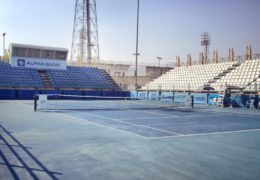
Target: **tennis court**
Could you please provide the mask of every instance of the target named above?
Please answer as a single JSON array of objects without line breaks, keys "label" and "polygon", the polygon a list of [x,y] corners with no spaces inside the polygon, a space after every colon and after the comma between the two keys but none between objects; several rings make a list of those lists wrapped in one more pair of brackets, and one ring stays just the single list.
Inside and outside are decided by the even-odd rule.
[{"label": "tennis court", "polygon": [[93,100],[84,100],[80,99],[68,100],[54,100],[48,102],[48,107],[46,112],[54,112],[67,114],[73,117],[77,117],[104,127],[120,131],[124,133],[128,133],[148,139],[154,139],[170,137],[175,137],[193,135],[201,135],[221,133],[230,133],[235,132],[260,130],[259,112],[258,110],[252,111],[250,114],[238,113],[242,110],[236,109],[225,112],[220,108],[214,108],[207,106],[196,105],[194,108],[189,107],[185,107],[185,104],[168,102],[163,102],[144,100],[123,100],[113,97],[104,99],[97,97],[101,99]]},{"label": "tennis court", "polygon": [[[199,106],[192,109],[181,106],[165,106],[164,102],[157,107],[158,103],[150,102],[141,106],[131,102],[126,104],[124,100],[120,101],[103,100],[95,101],[89,101],[81,105],[77,104],[73,109],[72,100],[64,101],[59,104],[53,104],[51,110],[40,110],[33,113],[33,101],[2,101],[0,105],[2,113],[1,120],[1,152],[0,175],[5,179],[11,179],[16,175],[21,178],[33,179],[32,171],[40,179],[162,179],[259,179],[260,153],[260,125],[259,110],[239,109],[225,109],[217,107],[212,108]],[[17,145],[13,149],[25,163],[21,163],[10,149],[11,145]],[[29,147],[30,157],[23,147]],[[14,142],[10,135],[18,140],[20,144]]]}]

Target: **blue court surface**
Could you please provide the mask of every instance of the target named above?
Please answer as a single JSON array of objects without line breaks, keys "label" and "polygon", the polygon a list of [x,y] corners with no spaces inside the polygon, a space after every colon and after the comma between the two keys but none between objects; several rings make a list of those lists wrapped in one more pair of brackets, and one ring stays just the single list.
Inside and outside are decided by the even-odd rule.
[{"label": "blue court surface", "polygon": [[92,101],[75,109],[63,108],[71,104],[63,102],[63,107],[58,104],[53,105],[52,110],[45,110],[33,111],[33,101],[0,101],[1,116],[0,121],[0,168],[0,179],[108,179],[260,179],[260,110],[254,109],[237,109],[213,107],[196,107],[192,109],[181,107],[171,107],[157,108],[153,104],[150,108],[138,107],[132,104],[126,106],[117,102],[107,101]]},{"label": "blue court surface", "polygon": [[149,139],[158,139],[168,137],[175,137],[191,135],[199,135],[235,132],[260,130],[260,124],[259,115],[256,114],[252,115],[246,115],[234,113],[223,113],[220,111],[214,111],[203,109],[195,109],[190,111],[183,109],[170,109],[134,110],[125,110],[121,111],[117,110],[93,110],[64,112],[64,113],[74,117],[82,118],[99,125],[117,130],[119,130]]}]

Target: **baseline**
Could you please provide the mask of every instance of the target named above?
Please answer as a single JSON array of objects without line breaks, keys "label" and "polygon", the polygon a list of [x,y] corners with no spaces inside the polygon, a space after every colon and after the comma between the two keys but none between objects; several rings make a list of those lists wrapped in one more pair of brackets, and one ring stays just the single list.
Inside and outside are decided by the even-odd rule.
[{"label": "baseline", "polygon": [[250,132],[260,131],[260,129],[249,129],[245,130],[238,130],[230,131],[216,132],[206,133],[194,134],[180,135],[172,136],[156,137],[152,137],[148,139],[152,140],[162,139],[173,138],[188,137],[204,136],[211,135],[227,134],[239,133]]}]

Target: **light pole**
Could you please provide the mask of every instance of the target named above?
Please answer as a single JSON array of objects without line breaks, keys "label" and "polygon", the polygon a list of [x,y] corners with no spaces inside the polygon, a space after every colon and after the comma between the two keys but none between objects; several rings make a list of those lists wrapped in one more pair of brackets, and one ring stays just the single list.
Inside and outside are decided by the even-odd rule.
[{"label": "light pole", "polygon": [[1,35],[3,35],[3,60],[5,56],[5,39],[6,33],[5,32]]},{"label": "light pole", "polygon": [[157,57],[158,63],[159,68],[160,66],[160,61],[164,58],[160,57]]},{"label": "light pole", "polygon": [[207,64],[208,62],[208,58],[209,46],[211,42],[210,34],[208,32],[204,32],[201,36],[201,45],[204,46],[205,52],[204,51],[205,57],[203,64]]},{"label": "light pole", "polygon": [[138,51],[138,47],[139,35],[139,0],[137,0],[137,20],[136,35],[136,51],[134,55],[135,55],[135,89],[136,91],[138,87],[137,78],[137,67],[138,59],[138,55],[140,55]]},{"label": "light pole", "polygon": [[135,70],[134,74],[135,78],[135,90],[139,89],[138,88],[138,83],[137,70],[138,69],[137,65],[138,61],[138,56],[141,54],[137,53],[132,54],[136,57],[135,66]]}]

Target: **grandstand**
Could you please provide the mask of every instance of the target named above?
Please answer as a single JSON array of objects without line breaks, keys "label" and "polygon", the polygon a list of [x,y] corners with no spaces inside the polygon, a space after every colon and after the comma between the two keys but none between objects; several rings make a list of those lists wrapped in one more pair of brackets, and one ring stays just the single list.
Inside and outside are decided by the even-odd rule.
[{"label": "grandstand", "polygon": [[249,85],[247,86],[246,87],[244,90],[246,92],[259,92],[260,84],[260,78],[256,78],[258,79]]},{"label": "grandstand", "polygon": [[6,63],[7,62],[0,61],[0,87],[3,88],[43,88],[43,84],[40,78],[36,69],[23,68],[15,67],[11,67],[10,64]]},{"label": "grandstand", "polygon": [[10,55],[9,61],[0,60],[0,99],[32,99],[35,94],[70,94],[85,95],[89,94],[93,95],[107,95],[105,94],[113,95],[118,93],[120,89],[110,76],[105,72],[107,71],[93,67],[85,67],[67,66],[66,62],[68,50],[64,48],[45,47],[32,45],[18,44],[11,44],[9,49]]},{"label": "grandstand", "polygon": [[242,63],[234,62],[227,62],[199,65],[177,67],[166,73],[142,87],[141,90],[155,91],[159,90],[164,91],[203,91],[204,89],[216,91],[224,91],[228,87],[230,87],[247,90],[253,90],[255,91],[260,81],[259,77],[260,73],[260,59],[254,60],[248,60]]},{"label": "grandstand", "polygon": [[88,67],[75,67],[69,66],[68,65],[67,70],[47,70],[48,77],[50,77],[50,81],[53,87],[56,88],[69,88],[88,89],[110,89],[117,90],[118,88],[117,86],[105,71],[96,68]]},{"label": "grandstand", "polygon": [[162,90],[166,90],[189,91],[187,90],[195,91],[200,89],[202,90],[204,85],[208,83],[213,80],[226,70],[231,67],[235,66],[235,63],[218,63],[220,64],[215,64],[197,65],[189,66],[177,67],[174,69],[168,72],[162,76],[156,79],[147,85],[141,88],[143,89],[154,90],[158,90],[159,87]]},{"label": "grandstand", "polygon": [[232,86],[237,87],[243,89],[247,88],[246,89],[251,88],[251,84],[254,84],[260,74],[260,61],[258,60],[250,60],[246,61],[226,75],[221,78],[214,83],[212,85],[213,88],[219,90],[226,86]]},{"label": "grandstand", "polygon": [[[34,95],[36,89],[39,93],[47,93],[43,90],[52,90],[52,93],[87,95],[86,91],[93,92],[102,92],[97,95],[103,95],[103,91],[117,92],[121,90],[121,82],[117,84],[113,75],[119,75],[119,77],[128,77],[129,66],[116,66],[117,69],[111,70],[110,66],[101,66],[101,68],[93,66],[86,67],[72,66],[67,66],[66,61],[68,50],[63,48],[45,47],[41,46],[18,44],[10,44],[10,57],[9,62],[0,61],[0,88],[3,90],[32,90]],[[144,91],[167,92],[192,92],[203,93],[206,89],[207,93],[224,92],[229,88],[241,90],[246,93],[255,93],[259,92],[260,76],[260,59],[254,59],[256,60],[234,61],[206,64],[199,64],[189,65],[161,70],[162,75],[156,78],[145,85],[141,87],[140,92]],[[151,68],[149,71],[150,77],[159,69]],[[145,71],[148,71],[149,68],[146,67]],[[141,75],[139,79],[141,82]],[[70,93],[65,91],[71,91]]]},{"label": "grandstand", "polygon": [[66,70],[47,69],[43,70],[36,69],[32,68],[12,67],[7,63],[0,61],[0,88],[19,88],[42,89],[58,89],[83,89],[87,90],[94,89],[103,89],[118,90],[117,86],[105,71],[96,68],[88,67],[72,67],[68,66]]}]

